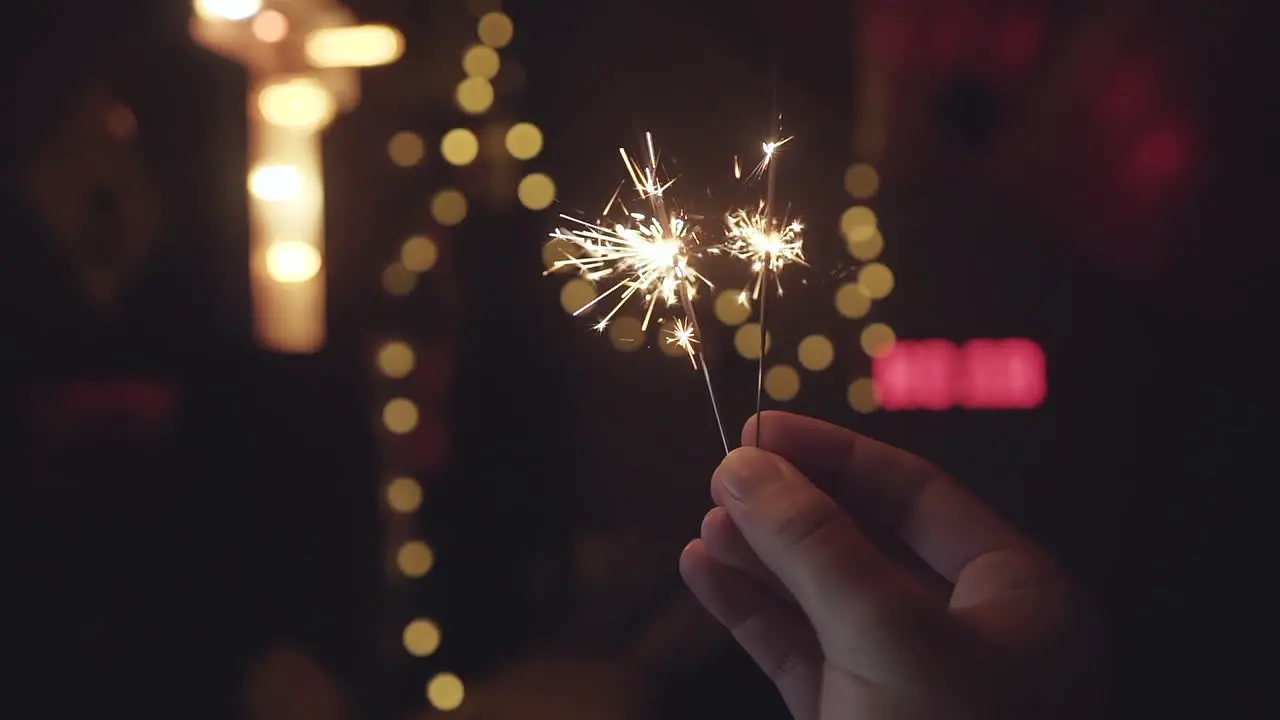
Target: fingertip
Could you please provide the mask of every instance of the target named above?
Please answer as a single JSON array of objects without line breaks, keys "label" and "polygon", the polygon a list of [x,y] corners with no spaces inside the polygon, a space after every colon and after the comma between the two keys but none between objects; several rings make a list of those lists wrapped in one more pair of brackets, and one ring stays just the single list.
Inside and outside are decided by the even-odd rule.
[{"label": "fingertip", "polygon": [[774,410],[765,410],[748,418],[741,431],[740,442],[742,447],[772,447],[773,445],[768,441],[771,434],[769,428],[776,423],[789,423],[801,417],[784,411]]}]

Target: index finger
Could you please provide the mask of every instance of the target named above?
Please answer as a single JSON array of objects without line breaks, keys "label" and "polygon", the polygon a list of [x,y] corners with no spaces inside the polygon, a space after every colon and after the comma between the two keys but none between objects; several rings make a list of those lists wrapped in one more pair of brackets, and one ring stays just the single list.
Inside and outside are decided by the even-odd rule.
[{"label": "index finger", "polygon": [[[892,531],[938,574],[955,584],[962,570],[979,557],[995,552],[1028,547],[1031,543],[972,494],[938,468],[922,458],[841,427],[810,418],[777,411],[764,412],[760,446],[783,457],[828,491],[839,503]],[[757,417],[752,417],[742,430],[743,445],[755,442]]]}]

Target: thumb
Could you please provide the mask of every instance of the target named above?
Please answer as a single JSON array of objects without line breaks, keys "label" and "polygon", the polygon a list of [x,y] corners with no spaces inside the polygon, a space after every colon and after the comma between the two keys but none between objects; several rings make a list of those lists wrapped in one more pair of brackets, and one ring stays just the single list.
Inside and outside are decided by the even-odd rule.
[{"label": "thumb", "polygon": [[806,614],[829,656],[837,649],[860,648],[859,655],[877,645],[886,649],[893,647],[897,631],[903,629],[903,609],[918,607],[919,590],[874,546],[849,515],[784,459],[754,447],[742,447],[729,454],[712,476],[712,495],[728,512],[749,545],[789,591]]}]

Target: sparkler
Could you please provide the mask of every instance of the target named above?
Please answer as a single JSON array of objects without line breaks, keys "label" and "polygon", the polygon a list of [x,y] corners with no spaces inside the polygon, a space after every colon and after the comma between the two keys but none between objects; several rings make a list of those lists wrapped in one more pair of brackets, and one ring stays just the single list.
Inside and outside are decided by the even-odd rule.
[{"label": "sparkler", "polygon": [[565,242],[577,250],[577,254],[554,262],[547,273],[572,268],[591,281],[615,279],[614,285],[573,313],[580,315],[608,298],[615,304],[595,325],[596,330],[603,331],[616,314],[634,297],[641,296],[645,307],[642,330],[647,330],[660,300],[667,307],[680,306],[685,318],[677,319],[668,341],[678,345],[687,352],[695,368],[701,368],[725,452],[729,453],[729,444],[717,402],[708,366],[700,345],[701,331],[693,303],[699,285],[713,286],[693,265],[698,243],[697,231],[678,208],[669,207],[664,193],[674,184],[674,179],[664,179],[658,171],[658,159],[651,134],[646,132],[647,164],[641,165],[623,149],[619,150],[630,180],[640,199],[648,202],[650,213],[628,211],[619,196],[621,188],[615,193],[601,214],[605,218],[616,205],[622,216],[611,223],[603,219],[594,223],[565,215],[560,216],[570,225],[552,232],[551,237]]},{"label": "sparkler", "polygon": [[[766,197],[755,210],[740,209],[730,212],[726,218],[726,241],[724,248],[730,255],[750,262],[755,276],[749,293],[751,300],[758,300],[758,323],[760,331],[756,401],[757,435],[755,444],[760,445],[762,404],[764,381],[764,358],[767,347],[766,313],[768,290],[767,285],[771,277],[780,298],[783,292],[779,272],[792,263],[805,264],[802,235],[803,224],[774,216],[773,211],[776,188],[776,153],[793,137],[763,143],[763,157],[748,176],[748,180],[764,177],[766,182]],[[735,158],[734,170],[735,178],[741,179],[741,167]],[[745,288],[738,298],[744,304],[748,304],[748,292]]]}]

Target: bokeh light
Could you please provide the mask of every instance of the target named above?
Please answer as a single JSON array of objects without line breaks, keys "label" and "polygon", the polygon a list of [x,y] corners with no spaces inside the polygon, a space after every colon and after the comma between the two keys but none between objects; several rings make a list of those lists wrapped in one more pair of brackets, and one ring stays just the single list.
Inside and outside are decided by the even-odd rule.
[{"label": "bokeh light", "polygon": [[438,191],[431,201],[431,215],[436,222],[443,226],[449,227],[458,225],[465,219],[468,211],[468,204],[464,195],[456,189],[449,188]]},{"label": "bokeh light", "polygon": [[624,352],[632,352],[638,350],[644,346],[646,338],[642,325],[642,321],[638,318],[630,316],[617,316],[610,324],[607,331],[611,345],[617,350]]},{"label": "bokeh light", "polygon": [[407,652],[414,657],[428,657],[437,651],[441,641],[441,632],[439,626],[429,619],[421,618],[414,620],[407,624],[402,633],[402,642]]},{"label": "bokeh light", "polygon": [[741,300],[741,291],[726,290],[719,293],[715,298],[714,307],[715,316],[723,323],[731,327],[740,325],[748,320],[751,314],[751,308]]},{"label": "bokeh light", "polygon": [[435,267],[439,257],[439,248],[431,238],[423,235],[416,235],[407,239],[401,248],[400,257],[401,263],[408,269],[416,273],[424,273]]},{"label": "bokeh light", "polygon": [[769,397],[778,402],[787,402],[795,398],[799,393],[801,382],[800,376],[794,367],[787,365],[779,365],[770,368],[766,373],[764,379],[764,388]]},{"label": "bokeh light", "polygon": [[864,241],[870,238],[877,230],[878,221],[873,211],[865,206],[853,206],[844,211],[840,219],[840,230],[846,241],[852,243]]},{"label": "bokeh light", "polygon": [[[760,358],[760,351],[761,331],[759,323],[752,322],[743,325],[735,332],[734,339],[735,349],[741,357],[750,360],[756,360]],[[766,332],[765,339],[765,351],[766,353],[772,348],[772,332]]]},{"label": "bokeh light", "polygon": [[857,284],[867,296],[873,300],[883,299],[891,293],[895,284],[894,275],[888,267],[879,263],[871,263],[860,268],[857,275]]},{"label": "bokeh light", "polygon": [[415,353],[408,343],[401,341],[392,341],[384,344],[379,350],[377,356],[377,364],[380,372],[385,376],[392,379],[401,379],[409,375],[416,363]]},{"label": "bokeh light", "polygon": [[536,211],[546,209],[555,201],[556,188],[552,179],[544,173],[531,173],[521,180],[517,189],[517,195],[522,205],[528,209]]},{"label": "bokeh light", "polygon": [[873,412],[878,409],[879,405],[874,383],[870,378],[859,378],[852,382],[848,388],[846,397],[848,403],[853,410],[859,413],[866,414]]},{"label": "bokeh light", "polygon": [[878,258],[883,251],[884,247],[884,242],[882,234],[878,230],[869,237],[863,240],[855,241],[846,241],[846,247],[850,254],[856,259],[865,262],[869,262]]},{"label": "bokeh light", "polygon": [[385,427],[394,434],[403,435],[413,431],[419,422],[419,411],[417,405],[411,400],[407,398],[394,398],[385,404],[382,415]]},{"label": "bokeh light", "polygon": [[451,673],[439,673],[428,682],[426,690],[427,697],[432,706],[441,711],[453,711],[462,705],[465,694],[464,686],[460,678]]},{"label": "bokeh light", "polygon": [[239,21],[249,19],[262,10],[263,6],[262,0],[196,0],[194,4],[195,12],[199,17],[210,20]]},{"label": "bokeh light", "polygon": [[560,292],[560,303],[566,313],[574,314],[597,297],[597,291],[595,286],[591,281],[581,278],[575,278],[565,283]]},{"label": "bokeh light", "polygon": [[255,38],[263,43],[272,44],[280,42],[288,36],[289,30],[289,22],[284,14],[276,10],[266,10],[256,15],[251,24],[251,30]]},{"label": "bokeh light", "polygon": [[542,132],[536,125],[526,122],[520,122],[513,125],[507,132],[505,138],[505,147],[513,158],[525,161],[530,160],[537,156],[542,150],[544,141]]},{"label": "bokeh light", "polygon": [[479,115],[489,110],[493,105],[495,98],[494,88],[488,80],[482,77],[468,77],[461,81],[456,88],[455,97],[458,106],[463,112],[473,115]]},{"label": "bokeh light", "polygon": [[890,354],[896,341],[896,336],[893,330],[887,325],[883,323],[872,323],[864,327],[860,336],[860,345],[865,353],[874,358],[881,358]]},{"label": "bokeh light", "polygon": [[420,578],[426,576],[434,565],[434,553],[427,544],[421,541],[414,540],[404,543],[397,552],[396,561],[398,569],[406,576],[412,578]]},{"label": "bokeh light", "polygon": [[416,512],[422,505],[424,494],[421,484],[412,477],[397,477],[387,484],[386,497],[388,506],[395,512],[406,514]]},{"label": "bokeh light", "polygon": [[484,15],[479,21],[477,27],[477,36],[483,44],[491,48],[500,49],[510,44],[514,36],[514,24],[508,16],[501,12],[491,12]]},{"label": "bokeh light", "polygon": [[473,162],[479,154],[479,140],[472,130],[465,128],[454,128],[445,133],[441,140],[440,149],[442,157],[450,164],[456,166],[464,166]]},{"label": "bokeh light", "polygon": [[464,52],[462,60],[463,69],[467,76],[491,80],[498,74],[501,66],[501,60],[498,52],[492,48],[484,45],[473,45]]},{"label": "bokeh light", "polygon": [[248,187],[252,196],[265,202],[281,202],[295,198],[301,194],[304,186],[304,180],[300,171],[295,166],[283,164],[264,164],[257,167],[249,174]]},{"label": "bokeh light", "polygon": [[838,289],[835,295],[835,305],[838,312],[844,317],[850,319],[859,319],[865,317],[870,311],[872,304],[872,300],[856,282],[851,282],[843,285]]},{"label": "bokeh light", "polygon": [[277,241],[268,246],[265,256],[265,263],[268,274],[272,280],[284,284],[297,284],[309,281],[318,275],[324,262],[318,249],[308,243],[300,241]]},{"label": "bokeh light", "polygon": [[556,263],[566,259],[579,257],[582,251],[580,247],[561,239],[556,238],[544,243],[541,254],[544,267],[551,269]]},{"label": "bokeh light", "polygon": [[811,335],[804,338],[798,345],[797,353],[799,362],[805,369],[816,372],[825,370],[830,367],[834,360],[834,345],[828,338],[822,335]]},{"label": "bokeh light", "polygon": [[874,167],[865,163],[860,163],[849,166],[844,177],[844,185],[846,190],[854,199],[865,200],[874,196],[879,188],[879,177]]},{"label": "bokeh light", "polygon": [[411,167],[421,163],[425,156],[425,143],[419,134],[409,131],[401,131],[392,136],[388,144],[387,151],[392,162],[399,167]]},{"label": "bokeh light", "polygon": [[395,296],[405,296],[409,294],[416,288],[418,281],[418,274],[405,267],[403,263],[397,261],[387,265],[382,274],[382,288],[388,293]]}]

